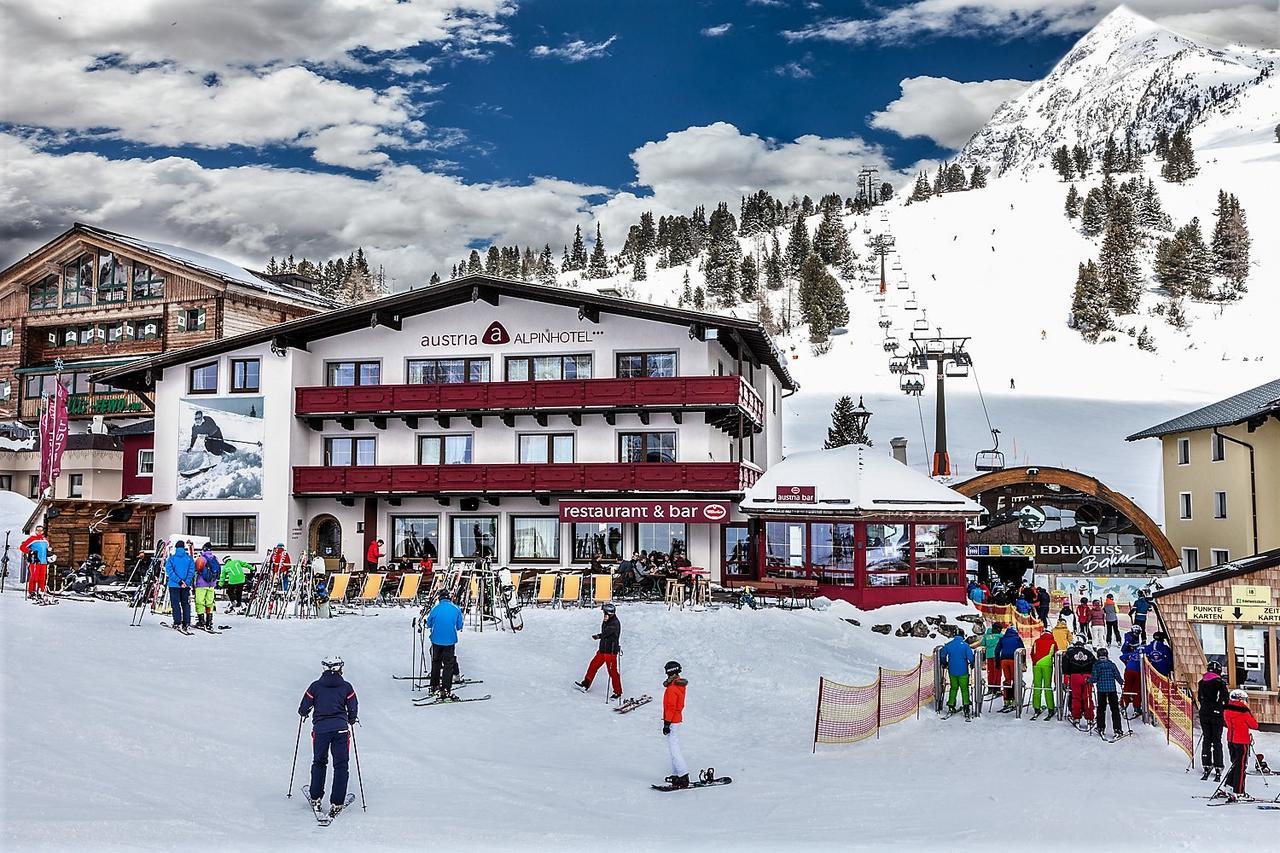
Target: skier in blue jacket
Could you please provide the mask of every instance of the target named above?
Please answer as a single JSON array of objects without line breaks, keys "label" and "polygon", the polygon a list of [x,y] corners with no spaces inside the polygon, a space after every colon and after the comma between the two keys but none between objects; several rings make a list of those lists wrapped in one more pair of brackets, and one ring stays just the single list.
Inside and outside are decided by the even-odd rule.
[{"label": "skier in blue jacket", "polygon": [[976,659],[973,649],[966,641],[963,635],[958,634],[943,646],[939,654],[941,664],[947,667],[950,686],[947,704],[949,713],[956,713],[957,693],[962,696],[966,721],[971,718],[970,673]]},{"label": "skier in blue jacket", "polygon": [[457,672],[455,648],[458,641],[458,633],[464,626],[462,611],[451,600],[451,595],[447,589],[440,593],[440,599],[431,609],[426,618],[425,624],[430,634],[432,661],[429,688],[433,693],[438,690],[442,699],[456,701],[458,697],[452,694],[453,680]]},{"label": "skier in blue jacket", "polygon": [[331,752],[334,762],[334,775],[330,801],[329,818],[334,817],[343,809],[347,794],[350,733],[350,726],[358,722],[358,702],[354,689],[342,676],[344,662],[339,656],[330,656],[322,662],[324,673],[306,689],[297,711],[304,719],[313,712],[313,760],[310,784],[307,794],[317,815],[321,812],[328,756]]},{"label": "skier in blue jacket", "polygon": [[172,613],[173,627],[183,633],[190,633],[191,615],[191,588],[195,580],[195,562],[187,551],[183,542],[179,541],[165,562],[166,583],[169,591]]},{"label": "skier in blue jacket", "polygon": [[1010,712],[1014,710],[1014,684],[1016,676],[1015,665],[1015,655],[1017,650],[1026,648],[1015,626],[1011,625],[1000,639],[996,649],[996,657],[1000,664],[1004,686],[1004,706],[999,713]]},{"label": "skier in blue jacket", "polygon": [[1166,633],[1157,630],[1152,636],[1152,641],[1142,648],[1142,652],[1148,660],[1150,665],[1167,678],[1171,676],[1173,668],[1173,651],[1166,641]]},{"label": "skier in blue jacket", "polygon": [[1145,593],[1140,591],[1136,601],[1131,607],[1130,614],[1133,624],[1134,629],[1139,631],[1141,638],[1144,644],[1147,640],[1146,623],[1149,613],[1152,608],[1152,603]]},{"label": "skier in blue jacket", "polygon": [[1126,633],[1121,649],[1120,660],[1124,663],[1123,688],[1120,701],[1122,709],[1134,708],[1132,716],[1141,714],[1141,665],[1143,651],[1137,627],[1133,627]]}]

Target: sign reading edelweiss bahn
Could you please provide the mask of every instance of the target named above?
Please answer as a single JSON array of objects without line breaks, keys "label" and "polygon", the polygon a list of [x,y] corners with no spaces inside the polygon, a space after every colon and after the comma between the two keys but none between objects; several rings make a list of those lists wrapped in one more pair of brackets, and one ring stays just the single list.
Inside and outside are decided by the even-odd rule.
[{"label": "sign reading edelweiss bahn", "polygon": [[816,488],[812,486],[776,486],[775,501],[779,503],[800,503],[809,504],[816,503]]},{"label": "sign reading edelweiss bahn", "polygon": [[497,346],[513,343],[517,345],[579,344],[590,344],[596,338],[604,334],[603,330],[591,329],[548,329],[524,330],[511,334],[501,322],[493,321],[481,334],[458,332],[422,335],[420,342],[421,347],[449,347],[486,345]]},{"label": "sign reading edelweiss bahn", "polygon": [[563,522],[668,522],[704,524],[727,524],[729,519],[729,506],[727,502],[676,500],[612,501],[585,501],[561,500],[559,504],[559,520]]}]

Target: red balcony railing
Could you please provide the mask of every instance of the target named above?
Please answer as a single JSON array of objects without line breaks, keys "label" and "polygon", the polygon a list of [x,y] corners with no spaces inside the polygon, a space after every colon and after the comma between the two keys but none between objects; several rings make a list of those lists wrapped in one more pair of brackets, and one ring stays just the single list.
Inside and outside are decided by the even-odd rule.
[{"label": "red balcony railing", "polygon": [[398,416],[434,415],[444,413],[469,414],[491,414],[630,408],[664,410],[739,408],[748,420],[762,427],[764,418],[764,402],[754,389],[740,376],[707,376],[658,378],[565,380],[423,385],[386,385],[343,387],[302,387],[295,390],[295,414],[304,417]]},{"label": "red balcony railing", "polygon": [[602,492],[694,492],[741,493],[755,483],[761,473],[753,466],[732,462],[709,462],[701,463],[573,463],[352,466],[294,466],[293,471],[293,493],[297,495],[388,494],[427,494],[450,493],[500,494]]}]

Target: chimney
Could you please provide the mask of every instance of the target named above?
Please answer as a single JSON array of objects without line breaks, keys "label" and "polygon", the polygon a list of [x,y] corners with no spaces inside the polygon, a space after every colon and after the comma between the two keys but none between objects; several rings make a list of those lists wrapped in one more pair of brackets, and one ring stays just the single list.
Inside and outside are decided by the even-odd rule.
[{"label": "chimney", "polygon": [[899,436],[891,438],[890,442],[892,457],[904,465],[908,464],[907,459],[907,438]]}]

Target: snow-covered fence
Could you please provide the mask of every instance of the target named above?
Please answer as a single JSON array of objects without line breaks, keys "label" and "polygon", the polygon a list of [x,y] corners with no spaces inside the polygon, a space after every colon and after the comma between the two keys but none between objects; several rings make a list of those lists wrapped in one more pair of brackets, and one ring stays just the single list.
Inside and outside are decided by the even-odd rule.
[{"label": "snow-covered fence", "polygon": [[879,669],[876,681],[867,685],[846,685],[821,677],[815,719],[814,752],[818,743],[853,743],[877,734],[881,728],[919,714],[919,708],[935,700],[936,657],[922,655],[917,666],[909,670]]},{"label": "snow-covered fence", "polygon": [[1142,660],[1142,705],[1149,722],[1164,729],[1166,733],[1166,741],[1177,746],[1194,762],[1195,735],[1195,722],[1196,714],[1191,699],[1171,680],[1152,667],[1144,656]]}]

